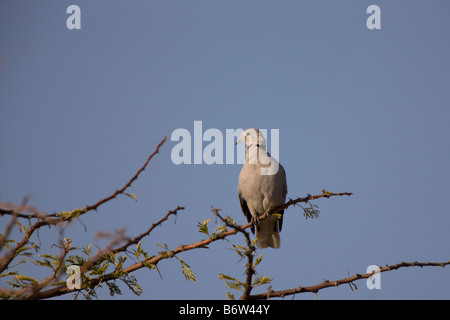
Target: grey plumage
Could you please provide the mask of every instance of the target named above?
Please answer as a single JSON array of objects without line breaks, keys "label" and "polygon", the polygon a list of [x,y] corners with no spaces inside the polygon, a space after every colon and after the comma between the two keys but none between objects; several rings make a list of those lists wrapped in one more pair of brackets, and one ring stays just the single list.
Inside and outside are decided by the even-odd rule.
[{"label": "grey plumage", "polygon": [[[256,229],[256,244],[258,248],[267,248],[265,247],[279,248],[281,244],[279,233],[282,228],[283,218],[279,219],[274,216],[258,221],[258,217],[285,203],[287,191],[286,175],[283,167],[273,158],[266,151],[266,141],[258,129],[248,129],[244,130],[238,142],[245,142],[247,146],[245,162],[240,172],[238,186],[237,190],[241,208],[248,222],[255,221]],[[276,168],[267,175],[267,168]],[[252,225],[252,233],[255,233],[255,227]],[[279,214],[283,214],[284,210],[280,210]]]}]

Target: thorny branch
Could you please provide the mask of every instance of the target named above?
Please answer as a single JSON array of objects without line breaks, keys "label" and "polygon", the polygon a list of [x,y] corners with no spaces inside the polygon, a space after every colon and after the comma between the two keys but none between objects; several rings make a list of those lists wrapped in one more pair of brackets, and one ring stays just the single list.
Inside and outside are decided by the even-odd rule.
[{"label": "thorny branch", "polygon": [[[369,278],[374,275],[375,271],[363,274],[356,274],[352,276],[337,280],[332,281],[326,280],[319,284],[311,286],[304,287],[300,286],[296,288],[276,291],[270,290],[266,293],[256,294],[248,296],[248,300],[261,300],[273,298],[280,297],[284,298],[286,296],[293,295],[299,293],[303,293],[308,292],[317,294],[321,290],[330,287],[336,287],[343,284],[351,284],[357,280]],[[450,261],[444,262],[419,262],[416,261],[412,262],[402,262],[392,265],[387,265],[384,267],[380,267],[379,273],[386,272],[406,267],[418,267],[435,266],[444,267],[450,265]]]},{"label": "thorny branch", "polygon": [[[115,190],[112,194],[102,199],[91,205],[87,205],[82,209],[77,209],[65,214],[56,213],[45,215],[31,207],[23,206],[16,208],[19,212],[17,212],[13,209],[0,209],[0,215],[12,215],[13,219],[9,225],[13,226],[12,223],[17,217],[31,219],[36,217],[37,221],[27,229],[24,236],[20,242],[16,243],[16,246],[8,251],[4,256],[0,258],[0,274],[7,268],[16,255],[17,252],[27,244],[31,235],[37,230],[46,225],[56,225],[65,221],[70,221],[75,218],[92,210],[97,210],[98,207],[124,193],[145,169],[152,158],[158,153],[160,148],[166,140],[165,136],[158,145],[153,153],[149,155],[142,167],[138,169],[134,176],[125,183],[119,190]],[[32,211],[32,214],[25,214],[21,211],[25,209]],[[0,245],[2,245],[6,238],[2,237]],[[5,233],[9,233],[10,229],[7,228]]]},{"label": "thorny branch", "polygon": [[[39,227],[44,225],[55,224],[72,219],[93,210],[97,210],[98,207],[124,193],[146,168],[152,158],[159,153],[159,148],[167,141],[165,136],[158,144],[153,153],[148,156],[144,164],[136,172],[120,189],[116,189],[112,194],[99,200],[95,203],[91,205],[87,205],[81,209],[76,209],[71,212],[72,214],[61,215],[61,213],[45,214],[30,206],[21,205],[14,208],[15,206],[2,203],[0,205],[12,207],[7,209],[3,208],[0,208],[0,216],[5,215],[11,215],[20,218],[30,219],[34,218],[44,220],[40,222]],[[57,219],[48,220],[48,218],[56,217]],[[28,211],[32,214],[23,214]]]},{"label": "thorny branch", "polygon": [[[131,239],[126,240],[124,244],[114,249],[113,248],[117,241],[113,240],[105,249],[99,251],[95,256],[84,263],[80,268],[80,273],[82,274],[88,270],[93,265],[101,263],[104,259],[105,255],[111,254],[114,255],[120,252],[126,251],[131,245],[139,243],[140,240],[149,235],[154,228],[161,225],[165,221],[172,215],[176,216],[179,210],[184,210],[184,207],[177,206],[174,210],[169,210],[166,215],[157,222],[153,223],[149,229],[143,233]],[[64,284],[45,291],[37,292],[35,291],[28,295],[22,295],[24,299],[43,299],[61,295],[75,291],[78,289],[73,290],[69,289],[66,284]],[[99,276],[95,279],[90,281],[87,285],[87,287],[92,288],[104,282],[119,278],[118,274],[127,273],[129,272],[124,269],[117,273],[117,271],[104,275]]]}]

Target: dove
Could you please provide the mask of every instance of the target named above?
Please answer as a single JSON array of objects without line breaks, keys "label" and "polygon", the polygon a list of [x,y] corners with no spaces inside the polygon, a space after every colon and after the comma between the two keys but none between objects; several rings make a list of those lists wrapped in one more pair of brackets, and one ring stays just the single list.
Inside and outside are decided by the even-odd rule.
[{"label": "dove", "polygon": [[[255,234],[256,242],[256,246],[261,249],[269,247],[278,249],[281,245],[281,242],[279,233],[282,228],[284,209],[277,212],[282,217],[269,216],[269,212],[273,209],[284,204],[286,199],[287,191],[286,173],[283,167],[276,159],[272,158],[266,150],[267,143],[264,137],[258,129],[246,129],[242,133],[239,139],[236,143],[246,143],[246,156],[245,161],[239,175],[237,192],[241,208],[248,222],[254,221],[251,231]],[[258,217],[265,214],[266,218],[259,221]]]}]

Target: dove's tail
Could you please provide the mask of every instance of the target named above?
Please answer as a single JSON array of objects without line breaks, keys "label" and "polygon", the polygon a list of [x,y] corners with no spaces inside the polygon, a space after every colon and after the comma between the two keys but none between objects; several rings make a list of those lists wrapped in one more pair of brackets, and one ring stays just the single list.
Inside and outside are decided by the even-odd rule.
[{"label": "dove's tail", "polygon": [[261,249],[271,247],[276,249],[280,248],[281,244],[278,227],[277,218],[273,217],[272,218],[263,220],[259,222],[258,226],[256,228],[256,235],[255,233],[256,241],[256,246]]}]

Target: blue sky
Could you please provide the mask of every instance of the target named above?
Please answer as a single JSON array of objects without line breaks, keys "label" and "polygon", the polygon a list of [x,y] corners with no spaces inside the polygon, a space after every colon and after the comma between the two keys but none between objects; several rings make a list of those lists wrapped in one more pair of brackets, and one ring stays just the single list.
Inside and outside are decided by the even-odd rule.
[{"label": "blue sky", "polygon": [[[209,207],[214,206],[244,224],[236,193],[237,181],[241,165],[174,165],[169,157],[176,142],[169,141],[172,132],[181,127],[193,133],[194,121],[202,121],[203,129],[214,128],[221,130],[243,128],[280,129],[280,161],[287,172],[288,198],[321,193],[322,188],[334,192],[354,192],[352,197],[317,200],[321,214],[318,220],[305,220],[298,208],[289,208],[285,215],[280,250],[259,250],[264,256],[257,273],[273,277],[272,290],[311,285],[363,272],[372,264],[384,265],[405,261],[449,261],[450,219],[447,197],[449,189],[450,86],[449,1],[205,1],[6,1],[0,3],[0,201],[19,203],[25,195],[31,195],[29,203],[47,212],[66,211],[93,203],[122,186],[142,164],[164,135],[168,140],[130,191],[138,196],[138,203],[124,196],[81,218],[87,229],[77,222],[65,232],[78,245],[92,244],[95,232],[125,228],[129,236],[142,232],[176,205],[185,206],[175,223],[167,222],[142,243],[149,252],[158,250],[154,243],[166,243],[170,248],[202,239],[195,222],[212,217]],[[156,273],[142,270],[135,273],[143,290],[142,299],[225,299],[226,285],[216,277],[219,271],[244,279],[244,265],[224,242],[215,244],[208,250],[188,252],[180,256],[190,265],[198,281],[186,284],[176,260],[163,261],[159,266],[163,279]],[[368,290],[362,280],[354,293],[346,286],[322,290],[318,299],[405,299],[450,298],[450,270],[437,268],[410,268],[381,274],[382,290]],[[381,7],[381,30],[368,30],[366,8],[373,3]],[[66,29],[67,9],[72,3],[81,7],[81,30]],[[301,294],[296,299],[315,299],[312,294]],[[51,246],[50,238],[40,234],[45,245]],[[107,289],[99,292],[101,298],[110,298]],[[124,298],[135,298],[123,286]],[[244,243],[240,237],[231,240]]]}]

